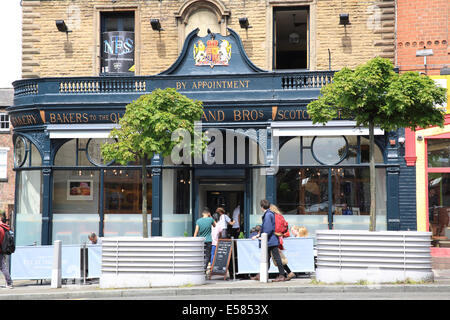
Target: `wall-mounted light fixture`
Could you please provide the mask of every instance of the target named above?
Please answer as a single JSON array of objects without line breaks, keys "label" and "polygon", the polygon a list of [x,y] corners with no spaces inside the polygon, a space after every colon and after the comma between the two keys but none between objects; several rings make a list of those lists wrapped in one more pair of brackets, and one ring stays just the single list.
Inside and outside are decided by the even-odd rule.
[{"label": "wall-mounted light fixture", "polygon": [[239,23],[241,28],[246,29],[251,28],[251,26],[249,24],[248,18],[246,17],[242,17],[244,18],[239,18]]},{"label": "wall-mounted light fixture", "polygon": [[345,26],[350,24],[349,18],[349,14],[345,13],[339,15],[339,25],[343,25]]},{"label": "wall-mounted light fixture", "polygon": [[55,20],[55,21],[58,31],[67,33],[71,32],[73,31],[68,30],[68,29],[67,25],[66,25],[64,20]]},{"label": "wall-mounted light fixture", "polygon": [[418,135],[417,137],[417,141],[422,141],[423,140],[423,136],[422,135]]},{"label": "wall-mounted light fixture", "polygon": [[164,31],[164,30],[161,26],[160,20],[158,19],[151,19],[150,21],[152,29],[156,31]]},{"label": "wall-mounted light fixture", "polygon": [[398,141],[400,144],[404,144],[405,142],[405,137],[400,137],[399,136]]},{"label": "wall-mounted light fixture", "polygon": [[416,57],[424,56],[424,62],[425,76],[427,73],[427,56],[433,56],[433,54],[434,54],[432,49],[427,49],[425,46],[423,49],[419,50],[416,51]]}]

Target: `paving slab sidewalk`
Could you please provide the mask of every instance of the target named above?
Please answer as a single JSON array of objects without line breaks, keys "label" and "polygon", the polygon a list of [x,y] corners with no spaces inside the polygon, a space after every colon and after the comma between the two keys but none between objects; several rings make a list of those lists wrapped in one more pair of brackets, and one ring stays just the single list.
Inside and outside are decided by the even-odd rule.
[{"label": "paving slab sidewalk", "polygon": [[450,270],[442,270],[435,272],[434,282],[430,283],[406,284],[377,284],[373,285],[345,284],[319,284],[313,281],[311,277],[298,277],[286,282],[274,282],[262,283],[258,281],[246,280],[223,280],[223,276],[206,281],[205,285],[189,285],[177,287],[134,288],[118,289],[100,289],[98,279],[85,283],[78,281],[69,281],[60,288],[52,288],[49,280],[40,281],[30,280],[15,280],[13,289],[4,288],[4,282],[0,290],[0,300],[42,300],[65,299],[102,299],[128,297],[142,297],[163,296],[184,297],[188,300],[193,295],[215,295],[264,293],[271,294],[291,292],[295,293],[342,292],[362,292],[368,290],[377,290],[385,292],[446,292],[450,294]]}]

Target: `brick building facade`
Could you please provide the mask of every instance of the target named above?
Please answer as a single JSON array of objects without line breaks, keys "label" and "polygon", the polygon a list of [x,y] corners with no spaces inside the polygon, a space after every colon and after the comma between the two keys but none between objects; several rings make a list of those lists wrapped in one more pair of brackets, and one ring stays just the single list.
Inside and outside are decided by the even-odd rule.
[{"label": "brick building facade", "polygon": [[[155,1],[119,1],[115,2],[94,0],[64,1],[24,0],[23,5],[23,78],[63,76],[79,76],[98,75],[100,68],[100,44],[101,14],[105,12],[133,11],[135,21],[136,75],[152,75],[167,69],[176,59],[182,48],[190,15],[197,10],[206,9],[214,12],[219,28],[223,32],[229,27],[236,31],[240,36],[247,54],[252,62],[264,70],[274,69],[274,18],[277,11],[305,9],[306,13],[303,21],[306,26],[306,43],[308,54],[308,70],[338,70],[345,66],[354,67],[377,55],[394,60],[395,5],[394,1],[374,1],[364,2],[352,0],[335,1],[329,0],[276,0],[272,1],[260,0],[239,1],[231,0],[175,1],[171,0]],[[54,20],[63,19],[70,31],[67,35],[56,32]],[[281,18],[295,30],[295,22],[302,18],[298,13],[295,18],[288,13]],[[159,19],[164,30],[160,32],[152,32],[150,19]],[[246,29],[240,28],[239,21],[240,17],[247,17],[252,28]],[[340,25],[340,14],[349,14],[349,25]],[[302,33],[301,25],[296,28]],[[282,39],[278,39],[281,46]]]},{"label": "brick building facade", "polygon": [[445,0],[430,0],[426,1],[414,0],[397,0],[397,62],[400,72],[407,71],[425,71],[423,56],[416,56],[416,51],[424,48],[433,50],[433,55],[427,57],[427,75],[439,75],[441,69],[450,67],[450,53],[449,38],[450,22],[449,18],[450,10],[450,3]]},{"label": "brick building facade", "polygon": [[5,212],[7,218],[12,217],[14,205],[15,181],[15,172],[13,171],[14,163],[12,135],[12,127],[10,127],[9,117],[5,109],[13,104],[13,95],[14,91],[11,87],[7,89],[0,89],[0,212]]},{"label": "brick building facade", "polygon": [[[450,236],[449,219],[450,215],[449,178],[448,162],[450,158],[450,154],[446,151],[450,149],[450,113],[448,103],[450,96],[450,71],[450,47],[448,43],[449,39],[450,22],[449,18],[450,6],[449,1],[433,0],[426,1],[410,0],[398,0],[397,5],[397,37],[396,41],[397,49],[396,59],[400,72],[414,71],[429,75],[437,83],[447,89],[447,104],[443,106],[447,111],[444,127],[418,128],[414,131],[406,129],[405,156],[407,166],[415,172],[415,184],[418,230],[432,231],[433,245],[437,247],[450,247]],[[450,254],[447,248],[438,252],[434,247],[433,256],[437,255],[439,259]],[[421,55],[425,49],[429,55],[425,57]]]}]

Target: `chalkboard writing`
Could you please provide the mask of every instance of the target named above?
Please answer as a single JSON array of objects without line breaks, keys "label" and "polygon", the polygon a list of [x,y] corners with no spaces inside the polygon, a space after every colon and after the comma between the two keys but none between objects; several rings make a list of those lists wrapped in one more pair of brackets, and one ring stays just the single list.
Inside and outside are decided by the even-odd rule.
[{"label": "chalkboard writing", "polygon": [[211,269],[210,279],[212,275],[224,275],[224,281],[227,275],[227,271],[229,264],[232,252],[232,239],[218,239],[217,245]]}]

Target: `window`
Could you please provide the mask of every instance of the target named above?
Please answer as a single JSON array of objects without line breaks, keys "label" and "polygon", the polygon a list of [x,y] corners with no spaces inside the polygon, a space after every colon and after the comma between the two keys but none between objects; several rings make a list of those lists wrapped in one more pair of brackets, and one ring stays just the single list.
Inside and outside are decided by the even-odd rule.
[{"label": "window", "polygon": [[28,167],[41,166],[42,162],[41,154],[40,153],[34,144],[27,139],[20,136],[15,139],[14,145],[14,167]]},{"label": "window", "polygon": [[0,113],[0,131],[9,131],[10,127],[9,116],[7,113]]},{"label": "window", "polygon": [[[280,148],[278,161],[280,165],[317,165],[360,164],[369,162],[369,139],[361,136],[346,136],[324,137],[317,136],[313,137],[302,136],[289,138]],[[382,152],[379,147],[375,144],[375,163],[383,163],[384,161]]]},{"label": "window", "polygon": [[303,214],[328,215],[328,169],[307,168],[303,169],[287,169],[280,169],[277,174],[277,202],[281,210],[286,214]]},{"label": "window", "polygon": [[[276,202],[281,211],[285,213],[290,225],[301,225],[307,227],[310,235],[314,235],[317,229],[367,229],[369,225],[370,201],[370,183],[368,161],[368,138],[361,136],[301,136],[299,137],[290,137],[281,142],[281,147],[279,153],[279,163],[280,167],[276,175]],[[386,230],[386,169],[379,166],[376,170],[376,199],[377,230]],[[375,161],[379,164],[384,163],[382,150],[376,145],[375,150]]]},{"label": "window", "polygon": [[190,171],[187,169],[177,169],[174,175],[175,181],[174,185],[175,199],[174,214],[189,214],[190,210]]},{"label": "window", "polygon": [[1,148],[0,146],[0,180],[4,180],[7,179],[7,155],[9,148]]},{"label": "window", "polygon": [[274,8],[273,17],[274,21],[273,42],[273,69],[304,69],[309,68],[308,52],[309,52],[309,7],[292,7],[286,8]]},{"label": "window", "polygon": [[431,138],[426,140],[427,161],[428,165],[426,170],[428,179],[428,215],[429,229],[432,233],[432,245],[437,247],[444,246],[448,239],[448,230],[450,214],[450,163],[449,159],[450,153],[450,139],[446,138]]},{"label": "window", "polygon": [[450,139],[429,139],[427,143],[428,167],[450,167]]},{"label": "window", "polygon": [[[124,213],[128,214],[133,213],[142,213],[142,195],[141,170],[130,170],[123,168],[125,169],[120,169],[106,170],[104,176],[104,210],[106,214],[113,213]],[[147,206],[148,214],[151,214],[152,208],[152,183],[151,176],[148,172],[147,177]]]},{"label": "window", "polygon": [[101,13],[100,25],[101,35],[101,54],[101,74],[134,74],[135,60],[135,21],[134,12],[127,11],[125,12],[105,12]]}]

